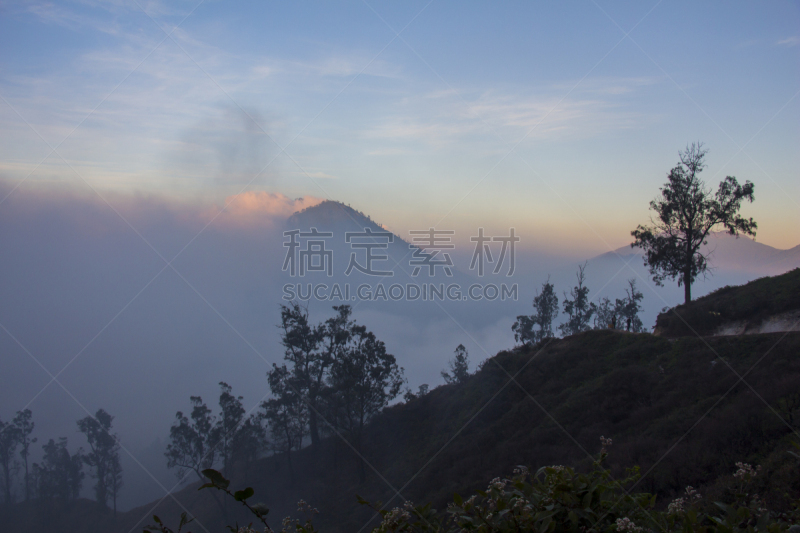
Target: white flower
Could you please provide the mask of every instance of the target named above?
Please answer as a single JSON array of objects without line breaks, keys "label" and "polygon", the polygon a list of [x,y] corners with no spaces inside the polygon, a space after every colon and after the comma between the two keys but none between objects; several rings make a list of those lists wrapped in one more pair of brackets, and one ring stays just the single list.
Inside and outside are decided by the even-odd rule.
[{"label": "white flower", "polygon": [[684,510],[683,506],[685,502],[683,498],[677,498],[670,503],[667,510],[668,515],[679,515],[683,514]]},{"label": "white flower", "polygon": [[635,525],[635,523],[628,518],[624,517],[616,520],[617,531],[623,532],[626,531],[637,533],[642,531],[642,528]]},{"label": "white flower", "polygon": [[736,465],[739,469],[734,473],[734,477],[741,479],[747,476],[754,477],[760,472],[762,466],[758,466],[755,469],[749,464],[741,462],[737,462]]}]

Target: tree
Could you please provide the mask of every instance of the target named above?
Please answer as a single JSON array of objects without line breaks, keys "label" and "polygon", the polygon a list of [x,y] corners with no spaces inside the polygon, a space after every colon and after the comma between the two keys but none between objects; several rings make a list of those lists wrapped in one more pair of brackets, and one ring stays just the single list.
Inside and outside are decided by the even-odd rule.
[{"label": "tree", "polygon": [[614,323],[614,319],[617,315],[617,308],[607,296],[601,299],[600,303],[597,307],[594,318],[594,329],[604,329],[611,328]]},{"label": "tree", "polygon": [[405,392],[403,397],[406,402],[408,402],[417,398],[421,398],[429,392],[429,384],[421,384],[418,388],[418,392],[414,393],[410,388],[406,388],[406,392]]},{"label": "tree", "polygon": [[246,412],[242,404],[242,396],[235,397],[232,393],[232,389],[226,382],[220,382],[219,385],[221,390],[219,399],[220,411],[220,416],[214,428],[215,437],[214,441],[218,443],[219,453],[222,457],[223,467],[223,473],[230,476],[234,460],[234,455],[237,439],[237,434]]},{"label": "tree", "polygon": [[41,464],[33,463],[32,474],[33,485],[39,498],[46,500],[56,498],[66,501],[78,499],[84,476],[83,470],[84,458],[81,448],[75,454],[70,454],[67,447],[68,442],[67,438],[61,437],[57,443],[52,439],[42,446],[44,453]]},{"label": "tree", "polygon": [[213,467],[217,457],[217,435],[215,431],[215,418],[200,396],[193,396],[189,398],[193,408],[189,417],[178,411],[170,431],[170,440],[165,453],[168,468],[176,470],[176,476],[182,480],[187,470],[193,471],[200,480],[205,480],[201,470]]},{"label": "tree", "polygon": [[644,297],[642,293],[637,290],[635,279],[628,279],[629,288],[625,290],[626,296],[623,300],[617,299],[616,303],[617,314],[621,319],[620,327],[624,327],[630,331],[635,332],[640,332],[644,331],[644,326],[638,314],[643,310],[640,302]]},{"label": "tree", "polygon": [[[291,370],[293,377],[290,384],[298,388],[296,392],[304,396],[308,404],[307,414],[312,447],[317,451],[320,438],[318,415],[320,411],[320,395],[324,385],[324,379],[338,347],[341,325],[346,324],[350,313],[350,306],[335,307],[340,316],[330,320],[324,325],[313,326],[309,323],[308,310],[293,301],[290,306],[281,306],[281,341],[285,350],[285,359],[291,363]],[[328,349],[322,349],[323,338],[328,338]]]},{"label": "tree", "polygon": [[588,296],[589,292],[589,288],[584,285],[585,279],[585,270],[587,263],[583,265],[579,265],[577,275],[577,284],[572,290],[570,295],[564,294],[563,310],[568,316],[567,321],[559,325],[559,328],[565,336],[572,335],[588,330],[592,316],[597,310],[596,304],[590,302]]},{"label": "tree", "polygon": [[295,377],[285,365],[279,366],[273,364],[273,369],[268,372],[268,381],[273,398],[262,402],[263,416],[267,421],[272,439],[272,444],[276,452],[285,454],[290,473],[293,477],[293,469],[291,459],[291,453],[293,449],[300,449],[303,437],[306,435],[307,429],[308,406],[301,395],[298,385],[294,383]]},{"label": "tree", "polygon": [[15,458],[15,454],[16,448],[19,442],[18,434],[19,430],[13,421],[6,422],[0,421],[0,471],[3,477],[3,486],[4,500],[7,506],[13,503],[13,497],[12,488],[14,473],[16,465]]},{"label": "tree", "polygon": [[613,305],[609,298],[603,298],[596,309],[594,321],[595,329],[605,329],[610,327],[615,321],[617,329],[628,329],[633,332],[640,332],[644,331],[644,327],[639,315],[643,309],[640,303],[644,296],[636,287],[635,279],[628,279],[629,288],[625,290],[627,296],[623,299],[616,299]]},{"label": "tree", "polygon": [[752,218],[746,219],[738,214],[743,200],[754,202],[754,185],[748,180],[742,187],[734,177],[728,176],[719,185],[717,192],[712,195],[698,175],[705,167],[704,159],[707,152],[701,143],[693,143],[679,154],[680,163],[668,173],[668,182],[660,189],[661,194],[650,203],[650,209],[656,213],[656,219],[648,226],[639,225],[631,234],[635,239],[631,246],[641,248],[644,252],[644,261],[657,285],[662,286],[665,279],[678,280],[678,285],[684,285],[684,303],[691,302],[691,286],[698,276],[707,272],[710,252],[701,252],[701,246],[707,244],[708,234],[716,228],[723,228],[731,235],[737,236],[741,233],[755,237],[757,225]]},{"label": "tree", "polygon": [[453,359],[449,360],[450,373],[442,371],[441,374],[447,384],[456,383],[462,383],[466,381],[469,376],[469,370],[468,353],[465,347],[461,343],[455,350]]},{"label": "tree", "polygon": [[113,503],[113,507],[114,517],[117,513],[117,499],[119,492],[123,485],[122,470],[119,455],[117,454],[113,456],[106,473],[106,486]]},{"label": "tree", "polygon": [[405,381],[403,377],[403,369],[397,366],[395,357],[387,352],[385,344],[363,326],[352,323],[349,329],[349,341],[332,365],[328,379],[330,406],[330,411],[334,416],[333,422],[351,437],[351,441],[359,456],[359,471],[361,482],[365,480],[366,475],[363,454],[362,440],[364,427],[374,415],[381,411],[388,403],[398,395]]},{"label": "tree", "polygon": [[30,445],[37,442],[37,438],[30,438],[35,425],[32,420],[32,412],[28,409],[17,412],[13,422],[17,430],[17,437],[20,448],[20,454],[24,468],[24,480],[25,500],[30,500],[29,460]]},{"label": "tree", "polygon": [[107,508],[109,474],[115,461],[119,462],[119,445],[115,435],[111,435],[111,429],[113,417],[100,408],[94,416],[87,416],[77,422],[80,432],[85,434],[91,451],[82,457],[84,462],[95,470],[91,475],[96,479],[95,490],[95,499],[103,508]]},{"label": "tree", "polygon": [[[536,343],[546,338],[555,337],[552,328],[552,324],[558,313],[558,299],[553,286],[549,281],[549,276],[548,279],[542,286],[541,292],[537,292],[533,300],[534,314],[529,316],[525,315],[517,316],[516,322],[512,325],[512,329],[515,333],[515,340],[521,344]],[[538,329],[534,330],[534,326],[538,326]]]},{"label": "tree", "polygon": [[219,460],[226,475],[232,475],[237,463],[250,462],[256,459],[263,448],[264,440],[264,432],[259,415],[255,414],[248,416],[242,403],[243,397],[234,395],[230,386],[224,382],[220,382],[219,416],[215,416],[199,395],[190,397],[192,409],[189,417],[178,411],[170,431],[170,439],[165,453],[168,468],[176,470],[176,475],[181,480],[189,469],[201,480],[205,479],[202,470],[215,467]]}]

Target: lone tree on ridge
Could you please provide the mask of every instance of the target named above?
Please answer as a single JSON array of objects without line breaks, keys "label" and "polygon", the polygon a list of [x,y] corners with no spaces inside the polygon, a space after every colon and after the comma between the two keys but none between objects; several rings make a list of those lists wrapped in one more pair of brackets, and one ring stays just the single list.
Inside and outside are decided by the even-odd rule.
[{"label": "lone tree on ridge", "polygon": [[698,176],[705,167],[704,159],[707,152],[701,143],[693,143],[679,154],[680,163],[669,172],[668,181],[661,189],[661,194],[650,203],[650,207],[656,214],[649,227],[640,225],[631,232],[636,241],[630,246],[642,248],[645,254],[644,261],[657,285],[662,286],[665,279],[677,279],[679,284],[684,286],[685,303],[691,302],[691,286],[698,276],[707,273],[709,254],[701,252],[701,246],[707,243],[708,234],[716,228],[722,227],[731,235],[737,236],[741,234],[756,236],[757,223],[751,218],[747,219],[737,214],[743,200],[754,201],[754,186],[749,180],[740,186],[735,177],[727,176],[719,185],[717,192],[713,195]]}]

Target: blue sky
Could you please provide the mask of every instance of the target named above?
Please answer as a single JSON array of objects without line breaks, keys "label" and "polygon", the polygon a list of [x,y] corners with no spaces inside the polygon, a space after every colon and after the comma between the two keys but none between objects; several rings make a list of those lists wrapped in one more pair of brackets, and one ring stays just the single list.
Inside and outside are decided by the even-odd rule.
[{"label": "blue sky", "polygon": [[0,9],[0,177],[14,184],[68,184],[88,194],[114,192],[157,194],[193,203],[217,203],[246,190],[337,199],[360,209],[398,233],[430,226],[454,228],[466,237],[479,225],[498,231],[514,226],[530,248],[600,252],[629,243],[629,231],[648,218],[647,206],[686,143],[701,139],[710,150],[705,179],[714,185],[727,174],[756,182],[756,202],[744,211],[759,222],[758,240],[783,249],[800,244],[800,130],[800,4],[793,2],[738,3],[736,2],[524,2],[497,4],[469,2],[322,3],[214,2],[5,2]]}]

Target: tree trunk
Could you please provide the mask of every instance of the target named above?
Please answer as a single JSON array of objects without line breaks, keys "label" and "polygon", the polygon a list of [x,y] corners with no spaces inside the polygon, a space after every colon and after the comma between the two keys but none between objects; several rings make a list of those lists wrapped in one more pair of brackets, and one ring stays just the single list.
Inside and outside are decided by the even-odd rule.
[{"label": "tree trunk", "polygon": [[11,476],[10,469],[8,464],[3,464],[4,484],[4,498],[6,505],[11,505],[12,501],[11,492]]},{"label": "tree trunk", "polygon": [[319,445],[319,435],[317,415],[315,408],[316,408],[315,402],[310,405],[309,414],[309,431],[311,439],[311,446],[316,456]]},{"label": "tree trunk", "polygon": [[691,299],[691,289],[690,272],[684,272],[683,280],[685,296],[685,304],[690,303]]},{"label": "tree trunk", "polygon": [[24,479],[25,487],[25,502],[29,501],[30,497],[29,478],[29,469],[27,455],[24,458],[25,475]]}]

